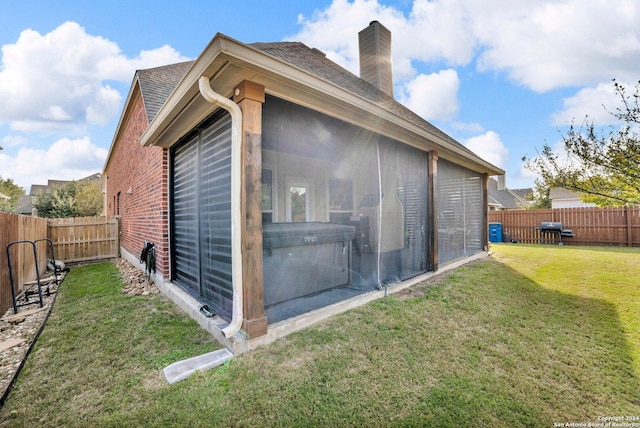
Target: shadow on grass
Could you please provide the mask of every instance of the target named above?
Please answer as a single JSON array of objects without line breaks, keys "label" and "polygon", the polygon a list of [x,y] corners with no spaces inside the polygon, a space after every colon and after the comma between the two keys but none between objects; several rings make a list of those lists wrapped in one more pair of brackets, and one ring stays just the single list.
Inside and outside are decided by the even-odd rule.
[{"label": "shadow on grass", "polygon": [[627,342],[617,309],[613,304],[602,300],[581,297],[547,289],[504,264],[489,260],[462,269],[454,273],[438,287],[427,290],[425,300],[444,298],[448,303],[444,306],[453,307],[457,316],[465,314],[478,325],[465,328],[459,338],[464,369],[475,368],[472,375],[462,375],[455,369],[441,378],[432,395],[431,404],[440,403],[448,420],[453,414],[469,422],[485,419],[489,413],[495,415],[498,421],[529,425],[572,422],[599,423],[598,416],[617,414],[638,415],[640,411],[639,381],[634,372],[631,344]]}]

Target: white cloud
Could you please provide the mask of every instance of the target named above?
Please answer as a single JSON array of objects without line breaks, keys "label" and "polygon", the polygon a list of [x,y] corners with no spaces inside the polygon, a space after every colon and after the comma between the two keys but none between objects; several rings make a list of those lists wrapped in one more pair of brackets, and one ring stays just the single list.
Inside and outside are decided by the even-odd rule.
[{"label": "white cloud", "polygon": [[481,135],[467,139],[464,143],[465,146],[486,161],[494,165],[504,169],[507,163],[509,152],[502,141],[499,135],[493,131],[488,131]]},{"label": "white cloud", "polygon": [[190,58],[182,56],[181,54],[169,45],[163,45],[162,47],[151,50],[143,50],[136,58],[128,58],[123,55],[111,55],[101,58],[100,63],[100,69],[102,70],[103,80],[116,80],[126,82],[132,81],[134,70],[150,68],[158,66],[190,60]]},{"label": "white cloud", "polygon": [[469,65],[475,60],[479,70],[505,72],[514,82],[539,92],[565,86],[593,85],[614,78],[621,80],[637,80],[637,71],[640,67],[640,6],[637,0],[621,0],[612,3],[600,0],[539,0],[534,2],[527,0],[464,0],[413,0],[411,11],[406,15],[391,6],[386,6],[375,0],[334,0],[326,9],[316,11],[310,18],[300,16],[301,32],[290,37],[324,51],[332,58],[353,72],[358,73],[358,50],[357,33],[368,25],[371,20],[378,20],[392,31],[394,74],[397,83],[415,78],[414,62],[442,61],[450,66]]},{"label": "white cloud", "polygon": [[184,60],[173,48],[166,46],[153,50],[141,52],[139,56],[131,59],[122,54],[117,44],[101,37],[88,34],[78,23],[66,22],[44,36],[31,29],[23,31],[15,44],[2,45],[2,57],[0,75],[0,122],[8,122],[12,130],[54,132],[65,130],[77,133],[85,125],[103,125],[118,114],[122,97],[120,93],[104,82],[113,80],[126,82],[131,81],[135,68],[146,68]]},{"label": "white cloud", "polygon": [[471,60],[474,46],[474,40],[465,23],[466,19],[458,1],[450,0],[433,1],[421,0],[414,1],[409,17],[393,7],[384,5],[375,0],[334,0],[325,10],[316,10],[310,18],[300,16],[301,31],[287,39],[302,41],[311,47],[315,47],[327,53],[327,57],[355,73],[359,75],[358,33],[376,19],[392,32],[394,76],[399,81],[413,78],[416,73],[411,62],[415,60],[422,61],[442,60],[451,65],[466,64]]},{"label": "white cloud", "polygon": [[613,78],[626,79],[636,75],[640,53],[640,28],[637,24],[639,11],[637,0],[622,0],[614,3],[595,0],[570,0],[563,2],[550,1],[542,2],[532,2],[528,14],[502,16],[503,24],[486,39],[491,47],[481,58],[481,64],[490,69],[505,69],[513,79],[537,91],[544,91],[561,86],[574,85],[587,85]]},{"label": "white cloud", "polygon": [[28,144],[30,140],[27,138],[23,136],[13,135],[7,135],[3,137],[2,137],[0,146],[1,146],[5,148],[14,147]]},{"label": "white cloud", "polygon": [[79,179],[95,173],[101,171],[107,155],[107,150],[98,147],[87,137],[76,139],[63,138],[55,142],[47,149],[37,149],[26,147],[20,148],[14,157],[0,152],[0,169],[3,177],[10,177],[20,186],[28,190],[31,184],[46,184],[48,179],[67,180]]},{"label": "white cloud", "polygon": [[335,0],[325,10],[316,10],[310,18],[299,15],[298,22],[302,27],[301,31],[287,39],[300,41],[312,47],[316,47],[326,53],[327,57],[358,75],[359,62],[358,55],[358,32],[367,26],[371,20],[378,19],[388,28],[391,21],[402,20],[401,13],[392,8],[381,5],[375,0],[356,0],[352,2],[345,0]]},{"label": "white cloud", "polygon": [[428,75],[420,74],[414,79],[404,85],[402,93],[399,96],[399,100],[410,109],[422,117],[427,120],[448,120],[452,119],[457,115],[459,108],[457,97],[457,92],[460,86],[460,82],[456,70],[449,69]]},{"label": "white cloud", "polygon": [[442,60],[451,65],[466,65],[472,60],[476,42],[469,26],[464,3],[456,0],[441,0],[437,1],[415,0],[411,11],[405,22],[396,24],[392,30],[394,39],[398,45],[399,54],[420,61],[427,62],[437,60]]},{"label": "white cloud", "polygon": [[592,122],[596,125],[606,125],[615,124],[620,122],[612,113],[616,112],[616,108],[623,108],[620,97],[615,91],[612,82],[598,84],[596,87],[583,88],[573,96],[563,100],[563,110],[554,114],[552,118],[554,125],[567,125],[574,122],[579,126],[588,115],[588,123]]},{"label": "white cloud", "polygon": [[456,130],[466,133],[479,133],[484,132],[484,127],[480,123],[474,122],[468,122],[470,123],[462,122],[455,121],[451,123],[451,127]]},{"label": "white cloud", "polygon": [[473,17],[474,34],[484,49],[480,55],[478,63],[481,70],[494,70],[505,71],[514,81],[540,92],[568,85],[587,85],[613,78],[626,79],[637,74],[637,70],[640,66],[640,28],[637,24],[640,12],[637,0],[622,0],[612,3],[599,0],[568,0],[560,2],[553,0],[531,2],[522,0],[506,2],[492,0],[485,2],[468,2],[469,10]]},{"label": "white cloud", "polygon": [[540,177],[537,174],[526,168],[525,168],[524,164],[521,164],[520,168],[517,172],[514,178],[517,180],[523,181],[529,183],[536,182],[534,181]]}]

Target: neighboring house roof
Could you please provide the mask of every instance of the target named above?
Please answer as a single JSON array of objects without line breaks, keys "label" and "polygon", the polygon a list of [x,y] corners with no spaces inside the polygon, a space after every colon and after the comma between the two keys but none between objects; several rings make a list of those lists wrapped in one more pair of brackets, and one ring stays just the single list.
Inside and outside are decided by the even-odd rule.
[{"label": "neighboring house roof", "polygon": [[141,70],[136,70],[136,77],[139,83],[142,97],[148,121],[151,122],[170,95],[195,61],[185,62],[162,66],[154,68]]},{"label": "neighboring house roof", "polygon": [[[46,185],[32,184],[28,195],[22,195],[19,199],[16,209],[16,213],[21,214],[30,215],[34,213],[33,200],[39,194],[46,193],[56,188],[60,188],[67,184],[72,183],[73,181],[67,180],[57,180],[49,179]],[[102,173],[98,172],[75,181],[78,182],[97,182],[101,183],[102,177]]]},{"label": "neighboring house roof", "polygon": [[49,189],[48,185],[44,185],[32,184],[30,190],[30,195],[38,195],[36,194],[47,192]]},{"label": "neighboring house roof", "polygon": [[103,173],[99,172],[86,177],[76,180],[79,182],[101,182],[102,178],[102,174]]},{"label": "neighboring house roof", "polygon": [[527,199],[532,193],[532,188],[516,189],[510,189],[506,188],[503,190],[498,190],[498,181],[493,178],[489,178],[488,189],[489,204],[503,209],[518,209],[526,207],[532,203]]},{"label": "neighboring house roof", "polygon": [[552,208],[560,208],[583,207],[596,207],[596,204],[586,203],[581,200],[580,195],[576,192],[571,191],[565,188],[556,187],[550,189],[549,198],[552,204]]},{"label": "neighboring house roof", "polygon": [[[40,193],[47,192],[55,188],[59,188],[73,182],[72,180],[55,180],[49,179],[46,185],[32,184],[30,190],[29,195],[36,195]],[[74,181],[77,182],[101,182],[102,177],[102,173],[96,173],[89,176]]]},{"label": "neighboring house roof", "polygon": [[565,199],[578,200],[580,199],[578,194],[574,192],[564,188],[559,187],[555,187],[550,189],[549,196],[550,199]]},{"label": "neighboring house roof", "polygon": [[532,197],[533,193],[533,189],[531,188],[523,188],[521,189],[508,189],[508,190],[516,195],[520,198],[526,201],[527,201]]},{"label": "neighboring house roof", "polygon": [[49,179],[47,183],[47,190],[50,190],[56,188],[60,188],[66,185],[72,181],[64,180],[55,180]]},{"label": "neighboring house roof", "polygon": [[435,149],[441,157],[490,175],[505,174],[502,170],[491,164],[372,85],[328,59],[324,53],[298,42],[285,42],[244,44],[218,33],[196,60],[174,64],[136,72],[104,168],[108,167],[114,147],[125,124],[125,120],[132,105],[131,101],[140,91],[149,124],[139,139],[143,145],[169,147],[208,116],[214,108],[199,94],[198,81],[201,76],[216,76],[212,81],[213,89],[230,98],[233,88],[246,79],[265,86],[269,94],[322,112],[424,150]]}]

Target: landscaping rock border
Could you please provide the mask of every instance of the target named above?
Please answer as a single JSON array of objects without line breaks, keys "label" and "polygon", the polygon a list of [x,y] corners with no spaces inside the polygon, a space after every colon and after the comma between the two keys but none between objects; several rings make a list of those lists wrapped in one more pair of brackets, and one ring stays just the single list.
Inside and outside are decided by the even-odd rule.
[{"label": "landscaping rock border", "polygon": [[[0,352],[0,406],[2,405],[32,346],[43,327],[55,300],[58,286],[54,283],[49,286],[50,293],[47,297],[43,289],[43,307],[38,312],[32,309],[40,309],[38,304],[20,307],[17,315],[23,313],[25,317],[16,317],[11,307],[0,320],[0,343],[7,341],[13,341],[18,344]],[[30,296],[31,300],[37,300],[37,296]],[[64,274],[59,281],[64,280]]]},{"label": "landscaping rock border", "polygon": [[147,278],[146,273],[133,265],[125,259],[120,258],[118,259],[113,259],[113,263],[120,269],[122,279],[125,285],[123,292],[125,294],[134,296],[139,295],[145,296],[150,294],[154,294],[160,291],[151,280]]}]

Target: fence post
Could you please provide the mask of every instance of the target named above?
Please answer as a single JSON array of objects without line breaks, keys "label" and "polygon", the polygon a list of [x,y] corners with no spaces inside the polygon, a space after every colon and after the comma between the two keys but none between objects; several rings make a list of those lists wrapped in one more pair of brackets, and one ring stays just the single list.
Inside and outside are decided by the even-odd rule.
[{"label": "fence post", "polygon": [[113,218],[115,222],[115,227],[116,247],[117,257],[119,258],[121,257],[120,242],[120,216],[116,216]]},{"label": "fence post", "polygon": [[625,211],[626,219],[627,241],[627,246],[632,248],[633,244],[633,229],[632,216],[631,207],[627,206]]}]

